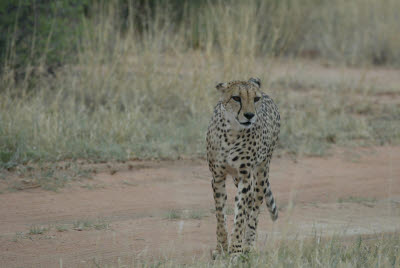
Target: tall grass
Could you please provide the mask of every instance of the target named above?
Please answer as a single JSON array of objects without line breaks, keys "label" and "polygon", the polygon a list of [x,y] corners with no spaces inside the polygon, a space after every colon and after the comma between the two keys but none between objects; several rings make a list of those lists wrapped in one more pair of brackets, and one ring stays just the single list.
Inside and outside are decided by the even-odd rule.
[{"label": "tall grass", "polygon": [[[263,80],[265,90],[278,102],[282,115],[281,149],[297,153],[321,154],[333,143],[342,144],[363,144],[376,142],[376,131],[382,131],[381,127],[374,128],[372,114],[357,114],[351,109],[356,105],[373,105],[372,101],[365,103],[366,99],[359,101],[356,89],[364,90],[346,80],[339,80],[328,83],[317,81],[311,85],[309,80],[295,75],[272,75],[272,70],[283,67],[276,56],[298,52],[300,47],[295,42],[310,35],[308,25],[321,29],[321,37],[329,35],[331,23],[336,17],[325,17],[326,10],[322,8],[320,22],[309,24],[306,18],[315,16],[316,9],[309,15],[313,1],[300,2],[287,0],[280,4],[276,1],[266,2],[218,1],[214,4],[207,5],[197,12],[188,10],[184,21],[178,24],[171,19],[173,11],[168,4],[158,6],[146,28],[138,31],[133,9],[131,21],[123,32],[117,30],[121,22],[116,14],[118,9],[115,5],[100,5],[96,16],[85,22],[85,32],[80,41],[71,38],[71,42],[78,42],[79,50],[76,63],[62,66],[53,76],[46,74],[44,66],[37,66],[35,84],[30,84],[28,78],[17,83],[14,79],[14,70],[6,67],[1,75],[0,122],[0,159],[3,167],[9,167],[21,163],[40,160],[49,161],[82,158],[98,161],[113,159],[121,160],[132,158],[174,158],[182,156],[204,156],[204,136],[209,119],[218,96],[214,87],[217,82],[258,76]],[[397,107],[389,104],[385,109],[381,108],[378,115],[389,116],[388,125],[400,117]],[[387,0],[388,9],[374,9],[374,4],[368,12],[387,12],[391,22],[396,22],[394,13],[390,13],[400,2]],[[400,141],[399,128],[394,126],[380,143],[391,143]],[[316,90],[316,95],[299,93],[296,83],[303,87]],[[387,29],[385,36],[395,41],[386,43],[391,48],[397,46],[396,39]],[[398,50],[394,51],[390,59],[396,60]],[[324,43],[315,42],[314,46],[323,47]],[[337,33],[332,30],[330,39]],[[353,11],[358,7],[354,5],[350,7]],[[365,1],[359,0],[360,6]]]},{"label": "tall grass", "polygon": [[342,0],[336,0],[329,3],[321,4],[310,13],[313,23],[304,40],[304,47],[308,49],[318,51],[322,57],[353,65],[368,64],[386,65],[389,64],[399,66],[400,60],[400,17],[397,11],[400,7],[400,2],[396,0],[385,0],[381,1],[365,0],[350,1]]}]

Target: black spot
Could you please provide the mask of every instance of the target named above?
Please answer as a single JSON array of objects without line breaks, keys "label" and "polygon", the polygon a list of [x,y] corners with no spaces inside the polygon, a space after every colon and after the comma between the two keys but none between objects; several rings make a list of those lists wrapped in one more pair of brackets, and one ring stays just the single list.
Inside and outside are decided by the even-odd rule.
[{"label": "black spot", "polygon": [[234,161],[238,160],[238,156],[237,156],[233,158],[232,161]]},{"label": "black spot", "polygon": [[240,173],[243,174],[247,174],[247,170],[241,170]]},{"label": "black spot", "polygon": [[275,202],[273,197],[272,197],[270,202],[270,206],[271,205]]}]

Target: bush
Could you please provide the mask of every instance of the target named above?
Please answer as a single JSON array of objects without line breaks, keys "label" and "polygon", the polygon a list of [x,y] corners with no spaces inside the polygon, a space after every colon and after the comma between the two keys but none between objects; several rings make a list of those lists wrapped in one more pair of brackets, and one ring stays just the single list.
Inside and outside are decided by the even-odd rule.
[{"label": "bush", "polygon": [[37,66],[45,67],[45,71],[52,73],[55,67],[59,66],[74,55],[73,51],[77,49],[77,42],[76,38],[82,29],[82,18],[88,7],[88,0],[43,0],[39,1],[31,0],[23,0],[19,1],[11,0],[2,0],[0,4],[0,72],[6,68],[13,71],[17,79],[41,70]]}]

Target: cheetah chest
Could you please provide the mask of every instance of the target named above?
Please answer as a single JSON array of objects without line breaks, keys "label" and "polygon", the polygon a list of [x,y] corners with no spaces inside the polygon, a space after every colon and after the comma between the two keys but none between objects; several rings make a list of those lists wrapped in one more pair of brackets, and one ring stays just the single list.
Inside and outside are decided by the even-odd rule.
[{"label": "cheetah chest", "polygon": [[236,133],[229,133],[225,139],[221,140],[221,156],[226,162],[229,169],[236,170],[239,168],[249,167],[253,167],[265,161],[267,154],[269,145],[267,140],[265,136],[263,136],[263,132],[261,128],[257,126],[252,127],[254,128],[246,129],[242,130]]}]

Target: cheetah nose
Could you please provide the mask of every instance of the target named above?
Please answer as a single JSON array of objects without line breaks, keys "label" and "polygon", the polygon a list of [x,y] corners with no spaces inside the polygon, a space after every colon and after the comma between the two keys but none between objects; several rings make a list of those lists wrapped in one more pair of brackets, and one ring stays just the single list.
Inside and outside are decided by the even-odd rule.
[{"label": "cheetah nose", "polygon": [[244,113],[244,116],[249,120],[253,118],[254,117],[254,113]]}]

